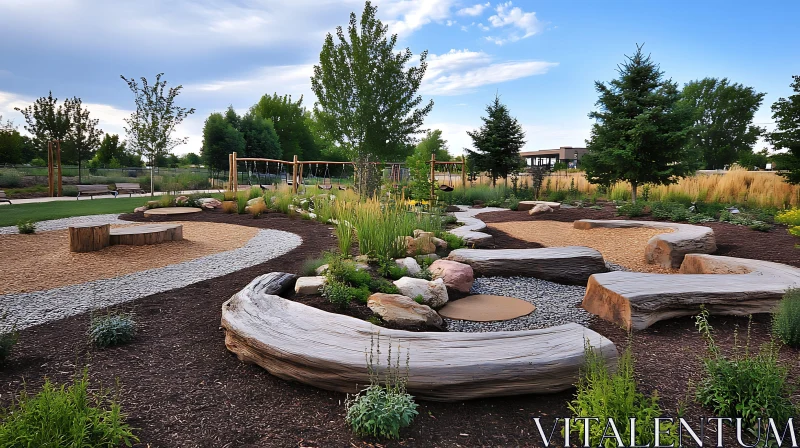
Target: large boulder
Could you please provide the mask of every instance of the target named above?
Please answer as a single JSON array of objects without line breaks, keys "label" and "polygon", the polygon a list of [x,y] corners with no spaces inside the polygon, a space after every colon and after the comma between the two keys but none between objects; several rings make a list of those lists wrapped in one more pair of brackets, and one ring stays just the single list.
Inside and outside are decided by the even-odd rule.
[{"label": "large boulder", "polygon": [[212,198],[202,198],[198,200],[201,208],[208,209],[217,209],[222,207],[222,203],[218,199]]},{"label": "large boulder", "polygon": [[413,232],[413,236],[414,238],[427,237],[432,238],[435,236],[433,232],[428,232],[421,229],[415,229]]},{"label": "large boulder", "polygon": [[544,204],[550,207],[551,209],[556,210],[560,209],[562,204],[558,202],[542,201],[520,201],[517,210],[520,211],[529,211],[535,207],[535,206],[540,204]]},{"label": "large boulder", "polygon": [[440,316],[430,307],[426,305],[417,303],[412,299],[403,295],[393,294],[376,293],[369,297],[367,305],[372,311],[380,316],[385,321],[399,326],[408,327],[429,326],[441,328],[443,322]]},{"label": "large boulder", "polygon": [[264,198],[259,196],[259,197],[254,198],[247,201],[247,206],[251,206],[257,203],[261,203],[263,204],[265,203]]},{"label": "large boulder", "polygon": [[143,212],[148,210],[148,206],[144,205],[146,206],[141,206],[134,209],[134,213]]},{"label": "large boulder", "polygon": [[404,296],[414,298],[421,296],[424,304],[434,308],[438,308],[444,305],[449,301],[446,285],[443,279],[438,279],[431,281],[410,277],[403,277],[398,280],[393,282]]},{"label": "large boulder", "polygon": [[175,204],[178,205],[183,205],[187,203],[189,199],[187,196],[183,195],[182,195],[175,198]]},{"label": "large boulder", "polygon": [[400,268],[405,268],[409,275],[415,276],[419,274],[422,270],[416,259],[409,257],[400,259],[396,259],[395,262]]},{"label": "large boulder", "polygon": [[434,279],[442,279],[448,288],[463,293],[469,293],[474,281],[474,273],[473,269],[470,265],[450,260],[436,260],[428,268]]},{"label": "large boulder", "polygon": [[529,215],[533,216],[541,214],[549,213],[555,211],[549,205],[545,204],[538,204],[528,211]]},{"label": "large boulder", "polygon": [[310,295],[311,294],[318,294],[326,282],[326,276],[313,276],[311,277],[302,277],[298,278],[295,284],[295,292],[298,294]]},{"label": "large boulder", "polygon": [[436,246],[431,237],[423,236],[416,238],[407,235],[404,239],[404,243],[406,247],[406,252],[408,256],[421,255],[435,253],[436,251]]}]

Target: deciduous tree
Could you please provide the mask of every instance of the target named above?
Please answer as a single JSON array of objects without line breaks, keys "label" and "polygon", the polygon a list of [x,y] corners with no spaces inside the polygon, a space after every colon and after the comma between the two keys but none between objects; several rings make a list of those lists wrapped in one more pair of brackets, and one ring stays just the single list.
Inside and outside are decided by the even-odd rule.
[{"label": "deciduous tree", "polygon": [[282,155],[281,143],[271,120],[262,117],[256,114],[251,111],[245,114],[240,121],[239,131],[242,133],[245,143],[244,153],[249,157],[277,159],[281,159]]},{"label": "deciduous tree", "polygon": [[511,116],[506,105],[500,102],[499,94],[495,96],[494,101],[486,107],[487,116],[481,118],[484,123],[479,130],[467,132],[473,142],[474,150],[467,149],[468,155],[473,162],[476,170],[488,172],[492,180],[492,184],[496,186],[496,180],[501,177],[505,179],[514,171],[521,168],[522,162],[519,152],[525,143],[525,134],[516,118]]},{"label": "deciduous tree", "polygon": [[212,176],[229,167],[228,155],[235,152],[244,154],[245,144],[245,140],[242,134],[229,123],[225,119],[221,113],[212,113],[207,119],[204,125],[203,132],[203,145],[201,151],[201,155]]},{"label": "deciduous tree", "polygon": [[635,54],[618,67],[619,78],[608,83],[596,82],[595,87],[600,96],[597,102],[598,110],[590,113],[589,117],[596,120],[587,143],[588,152],[581,160],[589,181],[607,186],[617,181],[630,182],[632,189],[632,202],[636,201],[638,187],[644,183],[663,184],[673,183],[696,170],[699,158],[686,143],[692,124],[692,109],[680,103],[680,93],[676,83],[663,79],[663,73],[648,55],[644,55],[640,45]]},{"label": "deciduous tree", "polygon": [[774,146],[776,150],[783,151],[773,156],[787,181],[793,184],[800,184],[800,76],[794,76],[791,84],[794,94],[787,97],[778,99],[771,107],[773,113],[772,117],[775,122],[776,126],[773,132],[769,134],[769,140]]},{"label": "deciduous tree", "polygon": [[75,97],[65,101],[65,106],[69,119],[70,124],[65,139],[67,160],[72,161],[76,161],[78,166],[78,183],[82,182],[81,169],[82,161],[90,159],[94,150],[100,145],[100,138],[103,134],[103,131],[97,127],[100,120],[91,118],[89,109],[84,107],[80,98]]},{"label": "deciduous tree", "polygon": [[125,129],[128,135],[128,144],[141,155],[147,157],[151,168],[151,195],[153,195],[154,177],[154,170],[158,156],[168,154],[178,145],[186,143],[188,138],[178,138],[173,136],[176,127],[188,116],[194,112],[195,108],[186,108],[175,105],[175,100],[183,86],[180,85],[166,89],[167,80],[162,80],[163,72],[156,76],[155,81],[151,86],[145,77],[141,77],[141,85],[134,79],[121,76],[135,96],[136,109],[126,121],[127,125]]},{"label": "deciduous tree", "polygon": [[319,156],[319,152],[315,145],[314,139],[304,117],[305,109],[302,104],[303,100],[302,95],[298,101],[294,102],[290,95],[279,96],[275,93],[271,95],[265,95],[250,109],[252,113],[262,118],[270,120],[277,135],[281,151],[280,157],[284,160],[292,160],[296,154],[300,160],[311,160]]},{"label": "deciduous tree", "polygon": [[24,127],[33,137],[34,142],[40,151],[44,151],[47,147],[49,141],[54,140],[64,140],[70,128],[70,121],[69,112],[64,104],[59,104],[50,91],[48,96],[38,98],[32,105],[22,109],[16,108],[24,117],[26,123]]},{"label": "deciduous tree", "polygon": [[24,141],[23,137],[19,132],[13,122],[9,120],[5,122],[0,114],[0,164],[18,164],[23,162],[23,157]]}]

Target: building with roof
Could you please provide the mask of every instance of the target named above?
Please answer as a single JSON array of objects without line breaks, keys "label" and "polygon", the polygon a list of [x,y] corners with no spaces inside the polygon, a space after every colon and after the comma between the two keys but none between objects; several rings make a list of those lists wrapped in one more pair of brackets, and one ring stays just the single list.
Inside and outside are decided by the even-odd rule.
[{"label": "building with roof", "polygon": [[587,148],[581,148],[568,146],[564,146],[556,149],[547,149],[535,151],[530,151],[520,152],[520,156],[525,159],[528,166],[549,166],[551,169],[556,163],[561,162],[577,167],[581,159],[587,152]]}]

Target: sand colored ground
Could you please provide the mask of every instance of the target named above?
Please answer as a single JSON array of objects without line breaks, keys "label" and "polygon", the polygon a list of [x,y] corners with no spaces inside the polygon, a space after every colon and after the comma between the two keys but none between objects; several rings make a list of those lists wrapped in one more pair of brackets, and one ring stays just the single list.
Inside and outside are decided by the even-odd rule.
[{"label": "sand colored ground", "polygon": [[68,230],[49,231],[30,235],[0,235],[0,260],[1,270],[0,295],[48,289],[119,276],[148,269],[162,267],[241,247],[257,234],[258,228],[219,223],[175,222],[183,225],[184,240],[145,246],[112,246],[97,252],[83,253],[70,253]]},{"label": "sand colored ground", "polygon": [[673,273],[677,271],[646,263],[644,253],[648,240],[655,235],[670,232],[663,229],[634,228],[628,229],[609,229],[601,228],[586,230],[573,229],[573,223],[549,221],[532,221],[528,222],[507,222],[486,224],[490,227],[506,233],[515,238],[532,242],[536,242],[548,247],[565,246],[585,246],[599,250],[606,260],[638,272],[663,273]]}]

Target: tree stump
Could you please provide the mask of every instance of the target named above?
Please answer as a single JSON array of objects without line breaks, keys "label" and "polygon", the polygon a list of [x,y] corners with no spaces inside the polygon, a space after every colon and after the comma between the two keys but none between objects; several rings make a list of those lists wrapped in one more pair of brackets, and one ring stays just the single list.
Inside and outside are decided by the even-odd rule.
[{"label": "tree stump", "polygon": [[109,246],[110,244],[110,224],[104,224],[102,225],[86,225],[69,227],[69,235],[70,251],[79,253],[97,251]]}]

